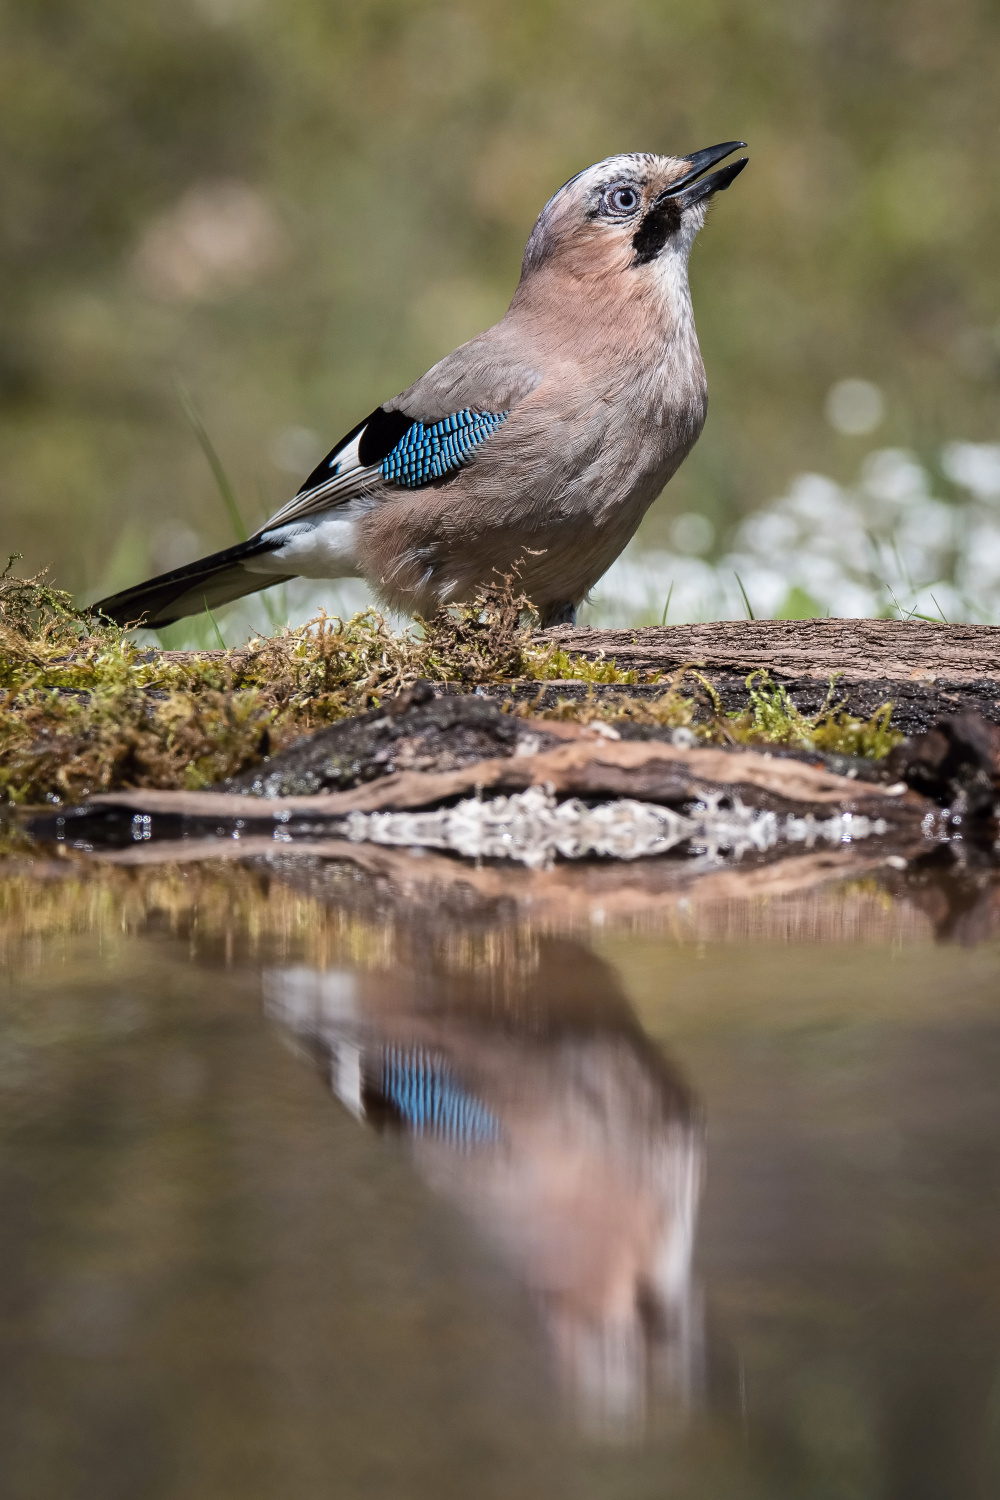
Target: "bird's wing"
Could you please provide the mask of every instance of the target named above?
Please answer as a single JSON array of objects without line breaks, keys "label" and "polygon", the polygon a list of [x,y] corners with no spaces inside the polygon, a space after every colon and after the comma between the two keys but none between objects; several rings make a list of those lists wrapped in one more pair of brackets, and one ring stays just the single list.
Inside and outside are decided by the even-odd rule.
[{"label": "bird's wing", "polygon": [[317,466],[294,497],[276,512],[258,532],[258,536],[348,502],[378,482],[412,489],[444,477],[467,462],[473,450],[501,425],[514,405],[537,385],[540,377],[526,361],[504,350],[502,324],[455,350],[400,396],[378,408],[344,438]]},{"label": "bird's wing", "polygon": [[467,1089],[443,1057],[421,1046],[407,1047],[388,1045],[381,1048],[381,1065],[365,1093],[414,1135],[429,1135],[454,1146],[467,1148],[494,1144],[502,1137],[499,1119],[483,1100]]}]

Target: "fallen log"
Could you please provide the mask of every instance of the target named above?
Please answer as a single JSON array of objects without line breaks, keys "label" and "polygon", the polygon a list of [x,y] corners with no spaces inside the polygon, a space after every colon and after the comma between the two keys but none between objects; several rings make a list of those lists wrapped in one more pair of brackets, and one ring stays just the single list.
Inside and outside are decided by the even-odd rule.
[{"label": "fallen log", "polygon": [[33,832],[78,846],[143,842],[156,838],[266,835],[283,840],[331,836],[448,849],[476,857],[513,857],[528,863],[594,853],[629,859],[686,845],[694,850],[769,853],[776,845],[890,836],[936,842],[958,833],[986,849],[996,837],[1000,786],[1000,730],[977,715],[950,716],[877,763],[849,757],[698,745],[690,731],[644,726],[625,739],[610,725],[521,719],[479,699],[434,698],[425,684],[382,710],[324,729],[259,769],[214,790],[193,792],[138,788],[96,795],[78,807],[34,818]]},{"label": "fallen log", "polygon": [[558,857],[574,860],[596,855],[629,861],[674,851],[705,855],[710,860],[772,857],[788,848],[892,838],[922,845],[938,836],[939,815],[934,804],[902,783],[865,782],[798,759],[650,741],[608,739],[606,728],[562,725],[563,743],[543,749],[539,741],[520,740],[517,752],[444,771],[400,771],[346,791],[269,797],[234,791],[183,792],[140,789],[98,795],[78,808],[34,822],[34,832],[81,849],[184,837],[202,846],[206,835],[256,846],[269,828],[271,841],[328,839],[331,834],[360,842],[438,849],[477,859],[513,859],[531,868],[545,867]]},{"label": "fallen log", "polygon": [[[475,692],[495,700],[535,701],[541,706],[587,698],[654,697],[664,689],[646,679],[655,674],[668,676],[689,662],[698,665],[727,712],[739,712],[748,702],[746,679],[751,672],[766,672],[786,690],[798,710],[809,715],[822,709],[831,677],[838,681],[838,693],[850,713],[866,720],[889,700],[893,703],[893,725],[907,735],[927,731],[941,715],[975,710],[988,720],[1000,724],[1000,626],[937,623],[913,620],[830,619],[798,621],[744,620],[630,629],[555,627],[534,637],[536,646],[558,646],[571,656],[614,661],[621,671],[636,674],[637,682],[627,685],[592,683],[579,680],[510,680],[479,684]],[[226,660],[236,667],[248,654],[238,651],[159,652],[163,662]],[[468,691],[460,682],[439,685],[450,694]]]},{"label": "fallen log", "polygon": [[[910,620],[837,618],[805,620],[727,620],[659,627],[613,628],[555,626],[534,636],[539,645],[557,644],[572,655],[614,658],[623,669],[667,672],[693,660],[708,667],[746,673],[763,669],[787,675],[827,680],[834,672],[848,682],[878,678],[929,683],[991,678],[1000,691],[1000,626]],[[239,649],[149,652],[166,662],[226,660],[237,663],[246,653]]]},{"label": "fallen log", "polygon": [[[837,679],[837,696],[848,712],[866,720],[887,702],[893,702],[893,725],[907,735],[927,731],[942,715],[976,711],[989,721],[1000,723],[1000,627],[903,620],[830,619],[801,621],[729,621],[627,630],[558,627],[544,634],[573,656],[613,659],[619,669],[639,674],[638,687],[599,687],[593,690],[601,698],[627,691],[640,698],[653,695],[657,688],[643,685],[642,679],[655,671],[668,674],[688,663],[697,663],[726,712],[740,712],[748,702],[747,676],[766,671],[804,715],[821,710],[831,678]],[[540,705],[586,696],[586,685],[547,683],[539,699]],[[528,686],[515,690],[515,697],[534,696]]]},{"label": "fallen log", "polygon": [[837,673],[846,683],[878,678],[916,682],[966,682],[989,677],[1000,695],[1000,627],[891,619],[828,619],[801,621],[760,620],[716,622],[626,630],[556,627],[545,633],[545,639],[555,640],[570,654],[613,657],[621,667],[643,671],[670,670],[696,659],[708,668],[746,673],[763,669],[784,675],[825,680]]},{"label": "fallen log", "polygon": [[762,810],[819,815],[832,809],[918,824],[933,806],[900,782],[890,786],[861,782],[802,761],[751,751],[733,753],[711,748],[684,748],[650,741],[614,741],[580,736],[554,749],[485,760],[449,772],[397,772],[350,791],[257,799],[231,792],[126,791],[97,795],[84,804],[88,808],[118,808],[184,817],[240,819],[246,821],[285,821],[294,816],[329,819],[346,817],[349,813],[430,808],[467,794],[522,792],[532,786],[549,787],[558,796],[594,798],[628,797],[676,807],[729,793]]}]

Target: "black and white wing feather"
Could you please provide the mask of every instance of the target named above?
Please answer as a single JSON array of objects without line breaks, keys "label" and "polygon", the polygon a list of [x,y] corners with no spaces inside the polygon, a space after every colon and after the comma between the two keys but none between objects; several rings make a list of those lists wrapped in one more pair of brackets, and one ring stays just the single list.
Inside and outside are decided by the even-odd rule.
[{"label": "black and white wing feather", "polygon": [[390,412],[380,407],[340,441],[307,478],[296,495],[277,511],[256,534],[261,536],[276,529],[346,503],[362,494],[381,478],[381,467],[385,459],[403,436],[414,424],[413,419],[400,412]]},{"label": "black and white wing feather", "polygon": [[412,490],[442,479],[468,463],[472,454],[507,418],[508,411],[481,411],[464,408],[433,422],[420,421],[399,410],[382,409],[378,409],[346,437],[312,472],[297,495],[268,520],[257,535],[262,535],[347,503],[378,483]]}]

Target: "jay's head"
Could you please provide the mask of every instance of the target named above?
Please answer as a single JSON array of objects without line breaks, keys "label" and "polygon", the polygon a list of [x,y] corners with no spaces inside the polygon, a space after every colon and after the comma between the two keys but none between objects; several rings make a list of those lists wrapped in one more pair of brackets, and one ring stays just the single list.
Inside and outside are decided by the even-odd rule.
[{"label": "jay's head", "polygon": [[679,158],[634,152],[611,157],[577,174],[552,197],[539,217],[525,250],[522,278],[544,267],[583,279],[619,274],[645,279],[680,256],[685,261],[714,194],[728,187],[747,164],[745,157],[716,171],[709,170],[745,142],[727,142]]}]

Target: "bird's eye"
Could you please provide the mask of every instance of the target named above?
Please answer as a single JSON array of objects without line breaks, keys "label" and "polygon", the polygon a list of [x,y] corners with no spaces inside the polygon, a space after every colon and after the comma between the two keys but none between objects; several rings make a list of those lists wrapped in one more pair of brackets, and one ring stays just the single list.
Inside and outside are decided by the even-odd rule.
[{"label": "bird's eye", "polygon": [[635,187],[628,185],[619,185],[608,188],[603,197],[601,206],[604,213],[614,216],[623,217],[631,215],[639,205],[640,199],[639,194]]}]

